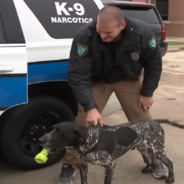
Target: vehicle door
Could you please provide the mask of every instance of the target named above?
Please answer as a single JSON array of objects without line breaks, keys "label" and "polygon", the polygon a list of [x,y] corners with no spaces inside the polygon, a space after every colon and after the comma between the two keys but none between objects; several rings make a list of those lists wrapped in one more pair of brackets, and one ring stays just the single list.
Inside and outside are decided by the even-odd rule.
[{"label": "vehicle door", "polygon": [[16,9],[12,0],[1,0],[0,3],[0,110],[1,112],[10,107],[27,102],[27,58],[26,54],[27,54],[25,41]]}]

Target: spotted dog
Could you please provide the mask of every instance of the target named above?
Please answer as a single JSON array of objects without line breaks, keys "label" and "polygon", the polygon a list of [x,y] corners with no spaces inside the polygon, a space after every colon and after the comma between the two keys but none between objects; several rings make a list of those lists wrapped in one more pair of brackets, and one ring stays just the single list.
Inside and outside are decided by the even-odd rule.
[{"label": "spotted dog", "polygon": [[166,119],[159,119],[157,120],[138,120],[129,122],[124,124],[113,126],[109,126],[105,125],[102,127],[85,127],[80,125],[76,123],[64,122],[58,124],[54,126],[52,131],[46,134],[39,139],[41,145],[47,149],[56,150],[62,149],[68,147],[73,147],[79,152],[80,158],[80,165],[79,167],[81,179],[81,184],[87,184],[87,179],[88,163],[99,165],[105,168],[105,177],[104,184],[111,184],[112,182],[113,175],[116,165],[115,160],[126,153],[128,151],[132,149],[137,148],[143,156],[146,167],[143,171],[145,173],[151,171],[151,158],[154,156],[167,166],[169,173],[166,183],[173,184],[175,179],[174,175],[173,164],[171,160],[167,156],[164,147],[164,143],[165,137],[163,128],[159,124],[164,123],[184,129],[184,125],[179,124],[174,121],[170,121]]}]

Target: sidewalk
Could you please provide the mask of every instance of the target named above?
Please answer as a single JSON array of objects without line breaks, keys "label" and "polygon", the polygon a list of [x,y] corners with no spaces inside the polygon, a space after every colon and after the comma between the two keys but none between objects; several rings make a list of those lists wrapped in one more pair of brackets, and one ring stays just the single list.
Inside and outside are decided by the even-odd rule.
[{"label": "sidewalk", "polygon": [[166,37],[167,41],[171,41],[184,42],[184,37],[174,37],[168,36]]},{"label": "sidewalk", "polygon": [[173,72],[178,73],[178,75],[181,74],[184,78],[184,51],[179,51],[181,52],[167,52],[167,53],[163,58],[163,69],[169,71],[175,71]]},{"label": "sidewalk", "polygon": [[[183,111],[184,107],[184,76],[173,75],[163,72],[161,78],[158,88],[154,94],[154,103],[151,109],[151,113],[153,118],[167,118],[171,120],[184,120],[184,115]],[[114,175],[112,184],[165,184],[165,180],[159,180],[155,179],[149,174],[146,175],[141,173],[141,169],[145,166],[141,156],[137,150],[131,150],[123,156],[117,160],[117,166]],[[0,184],[57,184],[57,178],[60,172],[61,166],[61,161],[47,168],[31,171],[19,171],[9,166],[4,163],[0,163]],[[184,136],[184,129],[181,129],[164,124],[162,124],[163,129],[164,128],[166,137],[165,142],[166,149],[168,157],[173,161],[176,180],[175,184],[183,184],[184,178],[184,148],[183,144]],[[89,175],[88,173],[89,184],[104,184],[104,171],[102,167],[89,165]],[[123,111],[114,114],[109,117],[104,119],[104,123],[110,125],[115,124],[119,124],[127,121]],[[78,171],[74,180],[74,184],[80,184],[80,176]],[[175,56],[175,58],[182,57],[180,54],[179,56]],[[170,59],[175,63],[174,58]],[[176,55],[179,53],[171,53]],[[184,124],[184,121],[180,122]]]},{"label": "sidewalk", "polygon": [[[153,118],[167,118],[171,120],[184,120],[184,116],[183,112],[184,106],[184,78],[176,75],[166,74],[168,73],[162,73],[162,77],[159,86],[154,95],[154,104],[151,109],[151,113]],[[141,156],[137,150],[131,150],[123,156],[117,160],[117,166],[114,175],[112,184],[165,184],[165,180],[159,180],[155,179],[149,174],[142,174],[141,169],[146,166],[143,161]],[[0,164],[0,184],[57,184],[57,178],[60,172],[61,166],[61,162],[58,163],[49,167],[43,169],[32,171],[20,171],[16,170],[11,167],[6,165]],[[184,155],[183,157],[184,149],[183,143],[184,137],[184,130],[164,124],[162,124],[163,129],[164,127],[166,137],[165,142],[166,149],[168,157],[173,161],[176,180],[175,184],[183,184],[184,178]],[[91,184],[104,184],[104,171],[102,167],[98,166],[93,166],[89,164],[88,183]],[[115,124],[119,124],[127,121],[123,111],[114,114],[109,117],[104,119],[104,123],[110,125]],[[74,180],[74,184],[80,184],[80,176],[78,171]]]},{"label": "sidewalk", "polygon": [[[176,52],[184,50],[184,45],[177,45],[175,46],[168,46],[168,48],[167,52]],[[171,41],[174,42],[184,42],[184,37],[175,37],[167,36],[166,39],[169,43]]]}]

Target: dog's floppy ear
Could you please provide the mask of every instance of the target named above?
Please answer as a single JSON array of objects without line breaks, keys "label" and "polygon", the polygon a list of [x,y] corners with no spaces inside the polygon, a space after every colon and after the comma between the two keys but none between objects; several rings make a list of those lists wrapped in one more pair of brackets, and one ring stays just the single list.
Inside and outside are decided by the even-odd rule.
[{"label": "dog's floppy ear", "polygon": [[86,135],[85,130],[84,130],[80,127],[75,127],[74,131],[74,135],[75,134],[78,141],[78,142],[83,143],[87,142],[86,141]]}]

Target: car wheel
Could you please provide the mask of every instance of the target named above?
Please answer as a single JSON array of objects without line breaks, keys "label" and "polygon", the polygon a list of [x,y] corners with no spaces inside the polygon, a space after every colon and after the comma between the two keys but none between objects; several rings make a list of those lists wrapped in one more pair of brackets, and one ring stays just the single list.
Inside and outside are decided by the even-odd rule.
[{"label": "car wheel", "polygon": [[74,122],[74,114],[67,105],[63,102],[57,99],[52,97],[45,96],[43,97],[37,97],[29,101],[29,103],[14,107],[6,111],[3,115],[3,125],[1,131],[1,146],[4,154],[8,162],[14,166],[19,169],[27,170],[31,170],[40,168],[48,166],[53,164],[62,159],[65,153],[65,149],[62,150],[55,154],[48,155],[48,161],[44,164],[37,164],[34,160],[35,155],[41,151],[42,149],[38,142],[38,138],[45,134],[54,124],[64,121],[70,121]]}]

